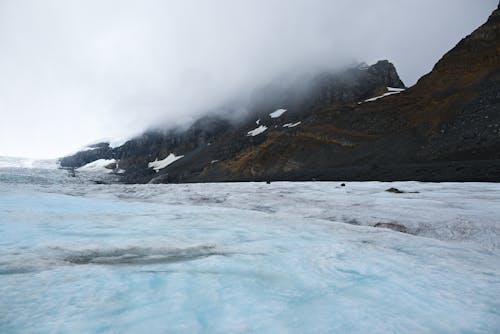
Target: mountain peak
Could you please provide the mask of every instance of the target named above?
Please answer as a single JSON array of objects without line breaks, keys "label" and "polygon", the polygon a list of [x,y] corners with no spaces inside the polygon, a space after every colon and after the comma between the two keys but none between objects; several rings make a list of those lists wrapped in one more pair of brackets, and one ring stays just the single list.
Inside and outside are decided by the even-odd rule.
[{"label": "mountain peak", "polygon": [[404,84],[401,80],[393,63],[392,63],[387,60],[380,60],[370,67],[370,70],[374,72],[377,75],[382,77],[388,84],[388,86],[392,87],[401,88],[405,88]]}]

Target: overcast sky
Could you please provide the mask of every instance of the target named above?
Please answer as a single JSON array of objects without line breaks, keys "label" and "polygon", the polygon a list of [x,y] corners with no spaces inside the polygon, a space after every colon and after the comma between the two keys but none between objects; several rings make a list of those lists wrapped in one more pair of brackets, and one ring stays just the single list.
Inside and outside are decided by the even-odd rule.
[{"label": "overcast sky", "polygon": [[430,70],[436,61],[462,38],[484,22],[498,4],[498,0],[364,0],[244,0],[115,1],[93,0],[0,0],[0,155],[36,157],[59,157],[102,138],[121,138],[138,133],[154,123],[174,124],[188,120],[238,94],[288,71],[299,69],[338,68],[355,61],[373,63],[380,59],[388,59],[395,64],[404,83],[409,86]]}]

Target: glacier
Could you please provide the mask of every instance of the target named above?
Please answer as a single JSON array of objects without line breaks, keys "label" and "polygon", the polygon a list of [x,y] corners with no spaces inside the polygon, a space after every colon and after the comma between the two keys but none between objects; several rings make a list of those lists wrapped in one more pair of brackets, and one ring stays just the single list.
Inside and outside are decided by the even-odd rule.
[{"label": "glacier", "polygon": [[[500,185],[491,183],[347,182],[302,182],[131,185],[96,183],[94,174],[77,173],[75,177],[60,169],[14,168],[0,168],[0,333],[207,333],[494,333],[500,327]],[[381,223],[401,224],[407,228],[408,234],[374,226]],[[391,186],[406,191],[399,194],[384,191]]]}]

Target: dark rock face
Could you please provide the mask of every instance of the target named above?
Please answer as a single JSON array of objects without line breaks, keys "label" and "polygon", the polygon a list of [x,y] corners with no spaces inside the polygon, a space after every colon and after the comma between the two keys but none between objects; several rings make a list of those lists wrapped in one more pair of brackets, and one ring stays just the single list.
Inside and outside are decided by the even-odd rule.
[{"label": "dark rock face", "polygon": [[313,81],[309,99],[318,105],[325,106],[333,104],[344,104],[362,101],[368,98],[385,93],[387,87],[402,88],[406,88],[401,81],[393,64],[386,60],[382,60],[371,66],[361,65],[341,73],[330,74],[326,73],[319,76]]},{"label": "dark rock face", "polygon": [[[181,170],[186,177],[197,172],[192,168],[199,164],[205,165],[213,160],[207,155],[200,154],[204,151],[208,149],[217,136],[225,133],[231,130],[233,126],[230,121],[216,116],[207,116],[197,121],[188,129],[182,132],[173,130],[168,132],[152,131],[148,132],[137,138],[131,140],[115,150],[115,155],[119,162],[119,168],[126,170],[124,177],[125,182],[139,183],[148,182],[155,178],[163,175],[163,169],[158,174],[152,169],[148,168],[148,163],[154,161],[155,159],[162,160],[171,153],[177,156],[185,156],[168,167],[180,166],[179,170]],[[168,174],[165,174],[165,178],[168,178]],[[167,179],[164,182],[171,181]]]},{"label": "dark rock face", "polygon": [[76,168],[99,159],[111,159],[115,157],[114,150],[110,148],[109,143],[100,143],[93,145],[89,146],[86,150],[80,151],[73,155],[61,158],[60,163],[62,167],[72,168]]},{"label": "dark rock face", "polygon": [[[361,65],[339,73],[324,73],[312,79],[305,89],[264,90],[255,96],[254,103],[246,118],[236,123],[220,116],[206,116],[184,131],[151,131],[115,149],[103,146],[95,150],[82,152],[61,160],[61,166],[76,167],[99,158],[116,158],[119,168],[127,170],[122,178],[126,182],[204,182],[227,181],[320,180],[369,180],[474,181],[500,181],[500,43],[500,11],[496,9],[485,24],[461,41],[439,61],[431,72],[420,79],[416,85],[400,93],[370,101],[366,99],[389,93],[388,88],[405,88],[393,65],[387,61],[380,61],[371,66]],[[148,167],[149,162],[167,157],[171,153],[185,156],[157,172]],[[288,110],[278,118],[271,118],[269,114],[280,107]],[[259,126],[266,127],[260,135],[248,136],[249,132]]]}]

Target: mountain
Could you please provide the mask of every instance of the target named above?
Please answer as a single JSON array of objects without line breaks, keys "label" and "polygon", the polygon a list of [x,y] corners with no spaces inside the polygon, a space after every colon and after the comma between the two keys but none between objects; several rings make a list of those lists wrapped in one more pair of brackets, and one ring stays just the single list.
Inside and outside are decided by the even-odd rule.
[{"label": "mountain", "polygon": [[393,65],[387,61],[380,61],[371,66],[363,64],[338,73],[323,73],[307,81],[307,89],[291,86],[283,90],[264,89],[256,94],[251,110],[243,120],[233,121],[222,114],[205,116],[186,130],[150,131],[114,149],[104,143],[60,160],[61,166],[73,168],[98,159],[115,159],[117,163],[115,167],[125,171],[122,177],[124,182],[192,182],[286,180],[385,180],[458,181],[500,181],[500,10],[496,9],[487,22],[461,41],[440,59],[431,72],[423,77],[411,88],[405,89]]}]

